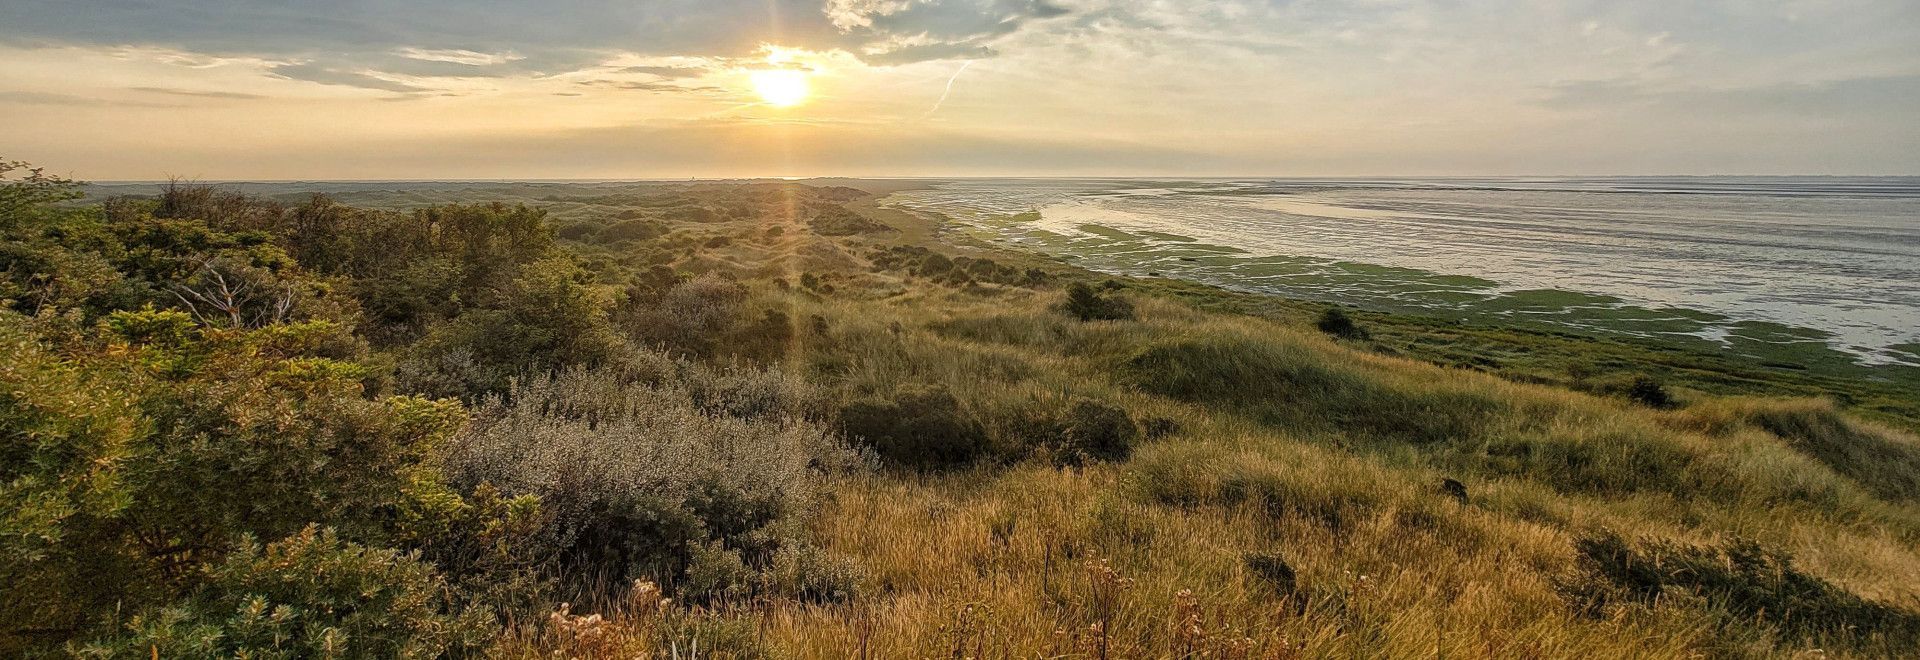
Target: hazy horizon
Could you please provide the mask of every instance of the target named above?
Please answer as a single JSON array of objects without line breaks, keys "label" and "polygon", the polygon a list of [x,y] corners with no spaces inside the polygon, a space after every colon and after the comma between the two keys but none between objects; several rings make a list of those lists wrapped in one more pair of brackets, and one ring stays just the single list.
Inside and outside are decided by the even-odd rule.
[{"label": "hazy horizon", "polygon": [[1920,4],[1899,1],[1706,3],[1624,2],[1145,2],[1130,0],[805,0],[637,3],[504,1],[480,9],[439,0],[340,7],[284,0],[72,3],[20,0],[0,7],[0,139],[6,155],[93,180],[443,180],[1029,176],[1913,175],[1920,172],[1920,49]]},{"label": "hazy horizon", "polygon": [[1427,181],[1555,179],[1627,180],[1636,179],[1750,179],[1763,180],[1796,179],[1920,179],[1920,174],[1753,174],[1731,173],[1680,174],[1666,173],[1634,174],[1564,174],[1558,173],[1415,175],[1385,174],[1273,175],[1267,174],[1227,175],[1184,175],[1168,173],[1129,175],[1014,174],[996,175],[786,175],[607,177],[593,178],[358,178],[217,179],[182,177],[151,179],[78,179],[89,185],[161,185],[173,182],[210,185],[248,184],[273,185],[311,183],[333,184],[444,183],[654,183],[780,181],[800,182],[830,180],[877,181],[1041,180],[1190,181],[1315,180],[1338,181]]}]

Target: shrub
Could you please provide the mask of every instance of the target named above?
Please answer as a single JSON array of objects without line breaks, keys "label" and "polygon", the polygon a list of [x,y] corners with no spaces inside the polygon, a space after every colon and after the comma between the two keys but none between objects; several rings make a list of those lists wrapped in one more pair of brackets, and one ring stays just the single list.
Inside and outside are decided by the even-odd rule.
[{"label": "shrub", "polygon": [[954,263],[947,256],[937,253],[930,253],[925,256],[914,270],[915,274],[925,277],[936,278],[945,275],[954,269]]},{"label": "shrub", "polygon": [[653,221],[634,219],[611,224],[599,233],[599,240],[610,242],[629,240],[647,240],[666,234],[667,228],[661,224]]},{"label": "shrub", "polygon": [[1075,282],[1069,286],[1066,300],[1063,307],[1067,313],[1083,321],[1106,320],[1125,320],[1134,318],[1134,311],[1131,303],[1113,294],[1103,294],[1082,282]]},{"label": "shrub", "polygon": [[767,591],[772,594],[803,601],[821,603],[850,601],[860,595],[860,583],[864,576],[858,565],[848,558],[835,556],[812,544],[793,544],[780,548],[765,576]]},{"label": "shrub", "polygon": [[351,657],[432,658],[478,650],[496,634],[496,621],[478,611],[457,611],[446,598],[445,585],[429,565],[393,550],[373,549],[340,540],[333,531],[311,528],[263,548],[249,545],[212,569],[208,583],[187,601],[131,616],[121,633],[78,648],[78,655],[92,657],[257,657],[262,658]]},{"label": "shrub", "polygon": [[[713,541],[751,561],[763,561],[780,542],[774,535],[775,523],[808,512],[826,472],[850,469],[859,462],[832,434],[806,421],[780,414],[778,403],[747,404],[710,383],[699,397],[678,379],[649,384],[610,369],[574,370],[517,382],[506,394],[489,398],[479,407],[477,419],[451,448],[446,469],[453,484],[467,489],[488,482],[509,495],[537,495],[547,523],[539,538],[562,572],[564,587],[587,597],[594,585],[627,584],[640,577],[671,584],[686,571],[697,549]],[[730,411],[740,409],[771,409],[756,417],[733,416]]]},{"label": "shrub", "polygon": [[785,355],[794,336],[794,325],[792,319],[784,311],[768,308],[758,320],[743,324],[731,334],[724,352],[750,359],[765,362],[772,362]]},{"label": "shrub", "polygon": [[1631,400],[1646,406],[1659,409],[1671,408],[1674,404],[1673,399],[1660,382],[1650,377],[1641,376],[1636,378],[1626,392],[1626,396]]},{"label": "shrub", "polygon": [[1123,461],[1129,456],[1141,433],[1128,414],[1120,408],[1090,399],[1081,399],[1069,408],[1065,419],[1063,456],[1071,463],[1098,461]]},{"label": "shrub", "polygon": [[90,606],[110,601],[124,576],[115,574],[116,559],[101,536],[110,534],[113,519],[125,509],[130,488],[124,479],[125,464],[136,455],[141,431],[136,405],[125,396],[126,382],[109,374],[97,373],[58,358],[17,325],[23,320],[10,312],[0,311],[0,402],[0,510],[0,655],[13,655],[28,631],[66,628],[97,614]]},{"label": "shrub", "polygon": [[600,236],[606,227],[598,223],[590,222],[579,222],[560,227],[555,234],[560,239],[576,241],[591,241]]},{"label": "shrub", "polygon": [[1358,325],[1341,309],[1336,307],[1326,309],[1316,322],[1316,327],[1324,333],[1344,339],[1368,339],[1370,335],[1366,330]]},{"label": "shrub", "polygon": [[987,452],[988,439],[981,424],[960,406],[958,401],[942,386],[908,386],[900,389],[892,399],[869,399],[854,402],[841,409],[840,420],[848,436],[864,441],[882,458],[895,464],[913,468],[928,469],[950,468],[971,463]]},{"label": "shrub", "polygon": [[615,293],[610,287],[596,285],[588,273],[568,259],[551,259],[528,265],[520,276],[498,290],[487,308],[468,310],[453,321],[434,328],[412,351],[402,376],[422,375],[420,384],[402,377],[402,386],[417,387],[443,379],[462,379],[457,390],[409,389],[437,396],[459,396],[470,400],[505,387],[508,378],[523,371],[547,371],[575,365],[599,365],[621,353],[625,343],[609,322],[607,310]]},{"label": "shrub", "polygon": [[508,620],[532,614],[546,605],[545,598],[550,595],[550,584],[539,571],[540,557],[536,537],[544,520],[536,496],[506,497],[490,484],[482,484],[464,497],[449,486],[437,470],[419,468],[409,471],[405,493],[393,510],[392,530],[385,537],[390,544],[417,552],[423,560],[430,562],[450,581],[453,598],[464,606],[477,607]]},{"label": "shrub", "polygon": [[678,585],[678,592],[684,599],[706,603],[724,602],[744,596],[752,586],[753,572],[745,563],[738,550],[726,547],[718,541],[692,544],[684,576]]},{"label": "shrub", "polygon": [[688,281],[675,284],[662,296],[657,305],[631,310],[626,316],[626,328],[633,337],[644,344],[660,346],[671,352],[705,357],[714,354],[719,339],[729,334],[742,319],[742,309],[748,295],[744,286],[715,274],[708,273]]}]

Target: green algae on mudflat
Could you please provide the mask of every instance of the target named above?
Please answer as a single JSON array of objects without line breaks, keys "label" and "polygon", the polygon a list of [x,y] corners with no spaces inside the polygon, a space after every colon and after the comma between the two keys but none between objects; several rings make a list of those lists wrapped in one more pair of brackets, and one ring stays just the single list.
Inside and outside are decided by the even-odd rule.
[{"label": "green algae on mudflat", "polygon": [[1118,240],[1139,240],[1141,237],[1128,232],[1096,224],[1082,224],[1077,227],[1080,231],[1097,236]]},{"label": "green algae on mudflat", "polygon": [[1682,349],[1733,354],[1774,369],[1823,368],[1851,372],[1859,357],[1830,344],[1830,333],[1761,321],[1739,321],[1721,314],[1669,306],[1649,307],[1631,304],[1620,297],[1560,289],[1501,290],[1498,282],[1468,275],[1438,273],[1415,268],[1292,255],[1254,256],[1242,249],[1205,243],[1176,234],[1138,230],[1131,231],[1090,223],[1074,226],[1077,232],[1064,234],[1007,221],[1015,215],[992,219],[996,227],[975,226],[988,235],[998,231],[1001,244],[1011,235],[1015,244],[1100,271],[1179,277],[1210,285],[1347,304],[1383,312],[1425,314],[1461,322],[1494,321],[1558,333],[1599,337],[1635,337]]},{"label": "green algae on mudflat", "polygon": [[1198,239],[1181,235],[1154,231],[1142,230],[1135,230],[1135,234],[1163,241],[1173,242],[1190,243],[1198,242]]}]

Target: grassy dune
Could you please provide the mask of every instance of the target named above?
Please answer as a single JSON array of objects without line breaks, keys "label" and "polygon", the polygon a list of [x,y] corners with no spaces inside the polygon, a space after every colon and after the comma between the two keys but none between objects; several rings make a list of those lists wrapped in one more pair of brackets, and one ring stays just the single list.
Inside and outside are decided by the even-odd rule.
[{"label": "grassy dune", "polygon": [[881,208],[859,190],[776,183],[423,188],[342,194],[377,211],[315,198],[291,206],[191,187],[91,207],[39,174],[4,191],[34,202],[2,222],[9,256],[0,398],[7,517],[0,517],[0,654],[94,656],[1085,658],[1911,656],[1920,652],[1920,450],[1913,393],[1892,383],[1786,371],[1696,351],[1374,313],[1317,324],[1323,306],[1156,279],[1111,279],[1042,257],[984,246],[930,219]]},{"label": "grassy dune", "polygon": [[[827,332],[800,335],[784,359],[785,367],[855,399],[931,384],[949,390],[997,447],[1027,446],[1022,416],[1090,398],[1176,431],[1142,442],[1126,461],[1061,468],[1033,455],[932,474],[888,469],[839,483],[811,526],[822,547],[861,566],[860,594],[836,606],[767,601],[721,609],[706,616],[735,624],[745,650],[803,657],[1170,657],[1481,656],[1590,657],[1828,653],[1895,656],[1916,649],[1913,608],[1920,605],[1920,508],[1915,507],[1920,442],[1906,432],[1853,418],[1822,400],[1697,397],[1676,411],[1391,356],[1377,342],[1337,341],[1301,324],[1197,309],[1174,299],[1123,291],[1138,310],[1134,320],[1081,322],[1061,312],[1058,289],[977,284],[957,287],[881,270],[847,277],[863,283],[828,295],[766,286],[758,294],[796,318],[823,317]],[[1793,557],[1787,574],[1827,584],[1824,592],[1758,580],[1755,592],[1669,587],[1660,598],[1609,597],[1583,607],[1582,591],[1617,590],[1576,547],[1602,534],[1616,534],[1634,548],[1673,542],[1732,567],[1715,549],[1742,538]],[[613,619],[615,646],[687,648],[698,636],[652,610]],[[1839,602],[1856,596],[1895,615],[1870,627],[1846,621]],[[1446,478],[1465,485],[1464,502],[1442,491]]]}]

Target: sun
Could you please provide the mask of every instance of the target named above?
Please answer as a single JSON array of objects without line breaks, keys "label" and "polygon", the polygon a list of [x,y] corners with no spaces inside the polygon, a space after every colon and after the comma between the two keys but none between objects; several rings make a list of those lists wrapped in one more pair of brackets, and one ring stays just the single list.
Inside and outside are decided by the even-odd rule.
[{"label": "sun", "polygon": [[764,69],[751,72],[749,78],[753,90],[768,104],[777,107],[790,107],[802,103],[810,93],[810,89],[807,72],[799,69]]}]

